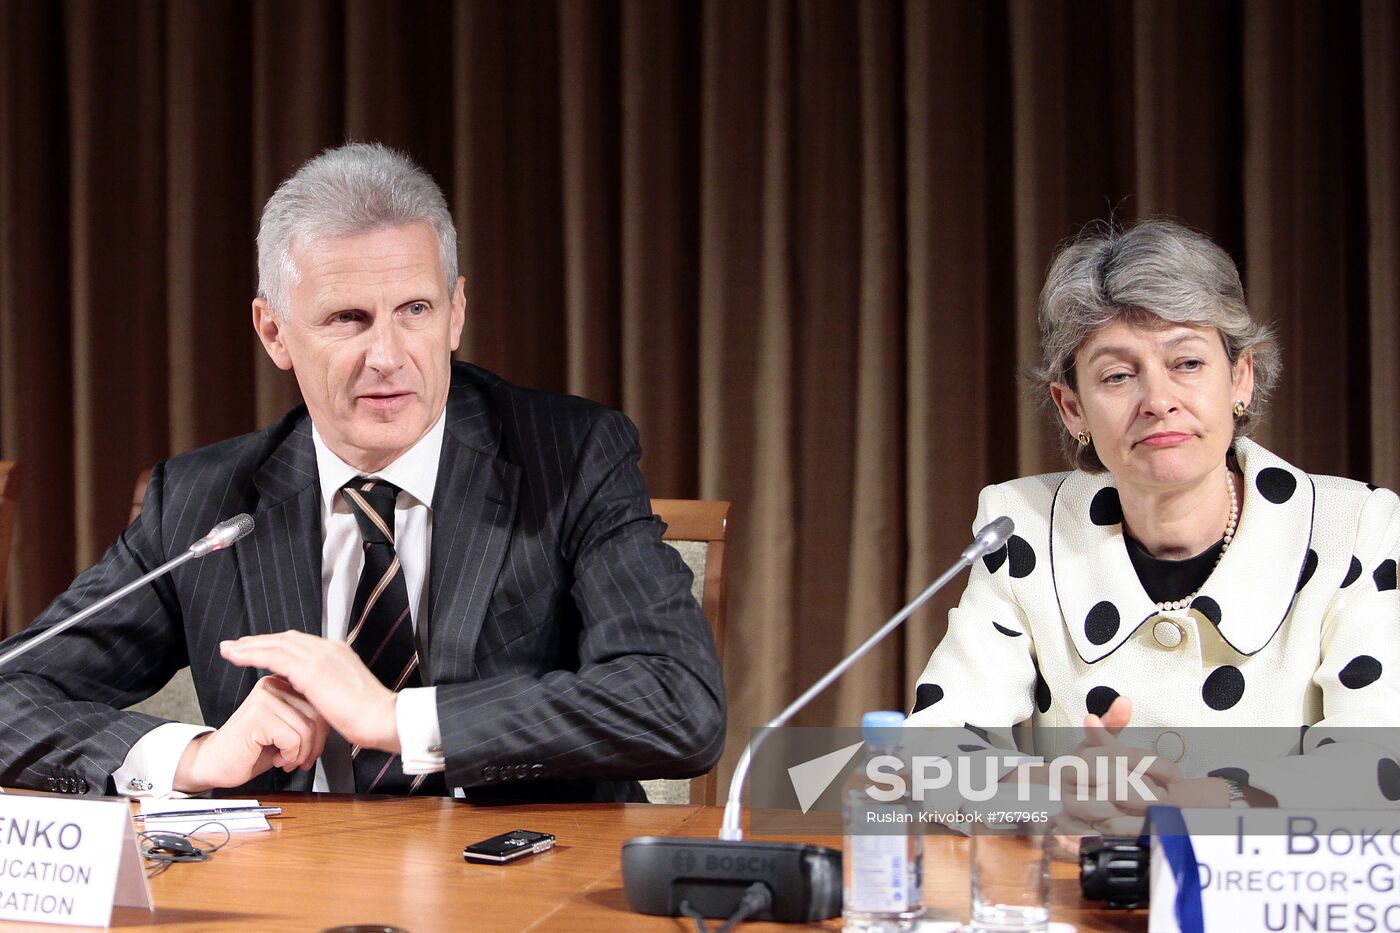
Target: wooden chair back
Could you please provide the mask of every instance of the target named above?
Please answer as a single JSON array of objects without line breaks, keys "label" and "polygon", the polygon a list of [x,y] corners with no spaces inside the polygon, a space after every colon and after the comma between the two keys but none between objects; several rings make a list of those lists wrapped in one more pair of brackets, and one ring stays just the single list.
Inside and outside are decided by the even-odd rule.
[{"label": "wooden chair back", "polygon": [[3,607],[6,594],[6,585],[12,550],[14,528],[17,519],[20,484],[18,463],[12,461],[0,461],[0,607]]},{"label": "wooden chair back", "polygon": [[[727,501],[660,499],[652,499],[652,509],[668,525],[662,539],[676,547],[696,575],[695,591],[703,613],[710,624],[719,656],[723,658],[727,586],[726,542],[731,504]],[[691,780],[689,802],[715,806],[718,796],[718,778],[713,770]],[[703,546],[697,549],[683,547],[689,541]]]},{"label": "wooden chair back", "polygon": [[146,490],[152,471],[148,468],[141,471],[137,478],[134,488],[132,501],[130,506],[129,519],[129,524],[135,522],[141,513]]}]

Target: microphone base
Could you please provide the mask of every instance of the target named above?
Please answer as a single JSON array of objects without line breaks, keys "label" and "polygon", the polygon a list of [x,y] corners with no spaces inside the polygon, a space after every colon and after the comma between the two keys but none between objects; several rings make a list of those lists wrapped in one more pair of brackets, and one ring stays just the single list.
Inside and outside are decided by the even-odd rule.
[{"label": "microphone base", "polygon": [[679,916],[682,901],[707,918],[727,918],[732,915],[748,887],[755,882],[766,884],[772,895],[772,907],[748,919],[784,922],[812,922],[839,916],[842,906],[842,864],[839,850],[809,844],[752,840],[728,841],[706,838],[646,837],[630,839],[622,846],[622,876],[629,907],[635,912],[664,916]]}]

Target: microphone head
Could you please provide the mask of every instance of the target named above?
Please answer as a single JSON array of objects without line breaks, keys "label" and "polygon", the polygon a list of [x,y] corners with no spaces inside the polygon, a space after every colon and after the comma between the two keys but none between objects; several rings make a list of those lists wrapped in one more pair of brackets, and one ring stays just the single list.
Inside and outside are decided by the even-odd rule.
[{"label": "microphone head", "polygon": [[1013,533],[1015,526],[1013,520],[1006,515],[995,519],[977,531],[972,545],[968,550],[972,560],[1001,548]]},{"label": "microphone head", "polygon": [[251,532],[254,526],[253,518],[248,513],[242,513],[216,525],[201,539],[190,548],[199,558],[209,553],[227,548]]}]

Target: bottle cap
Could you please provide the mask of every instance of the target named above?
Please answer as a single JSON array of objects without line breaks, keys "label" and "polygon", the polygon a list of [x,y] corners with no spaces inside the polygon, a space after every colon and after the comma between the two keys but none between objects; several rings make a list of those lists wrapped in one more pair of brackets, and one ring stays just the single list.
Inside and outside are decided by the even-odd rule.
[{"label": "bottle cap", "polygon": [[906,718],[903,713],[895,711],[871,711],[862,716],[862,731],[865,742],[876,745],[896,745],[901,743],[902,731]]}]

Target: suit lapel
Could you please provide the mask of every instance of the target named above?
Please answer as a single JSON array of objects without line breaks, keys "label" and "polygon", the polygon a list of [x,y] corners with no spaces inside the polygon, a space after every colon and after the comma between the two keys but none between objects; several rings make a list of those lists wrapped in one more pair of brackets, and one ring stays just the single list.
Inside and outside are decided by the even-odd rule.
[{"label": "suit lapel", "polygon": [[[521,468],[499,457],[500,425],[478,388],[454,368],[454,383],[448,402],[446,427],[434,496],[429,598],[429,642],[427,684],[466,680],[472,674],[474,649],[508,548],[516,512]],[[321,634],[320,493],[310,419],[304,417],[271,455],[253,480],[260,497],[254,512],[255,530],[235,548],[252,635],[292,629]],[[243,689],[251,689],[251,670]]]},{"label": "suit lapel", "polygon": [[1208,617],[1215,623],[1223,639],[1242,655],[1255,655],[1271,641],[1291,611],[1297,595],[1316,568],[1319,554],[1311,548],[1316,490],[1310,476],[1248,439],[1240,439],[1235,448],[1243,475],[1240,522],[1232,544],[1201,591],[1198,602],[1210,598]]},{"label": "suit lapel", "polygon": [[264,634],[291,629],[321,635],[321,567],[319,485],[309,418],[304,418],[273,452],[253,479],[260,498],[254,513],[254,531],[237,548],[241,581],[248,610],[250,634]]},{"label": "suit lapel", "polygon": [[1084,662],[1094,664],[1116,651],[1144,622],[1156,614],[1156,606],[1144,590],[1131,563],[1123,538],[1121,509],[1111,473],[1092,474],[1076,470],[1069,473],[1057,488],[1051,510],[1050,551],[1052,578],[1063,621],[1076,651]]},{"label": "suit lapel", "polygon": [[521,468],[498,457],[500,426],[477,387],[464,382],[455,382],[448,403],[446,428],[434,495],[429,601],[430,619],[427,683],[463,682],[472,676],[474,650],[508,546],[515,516]]}]

